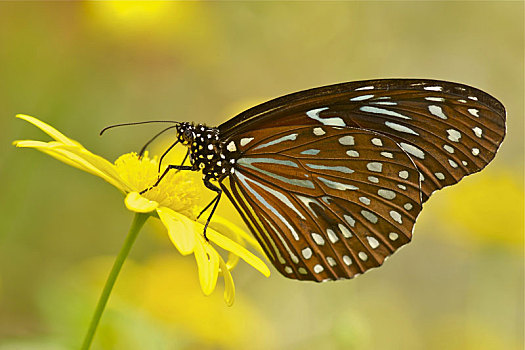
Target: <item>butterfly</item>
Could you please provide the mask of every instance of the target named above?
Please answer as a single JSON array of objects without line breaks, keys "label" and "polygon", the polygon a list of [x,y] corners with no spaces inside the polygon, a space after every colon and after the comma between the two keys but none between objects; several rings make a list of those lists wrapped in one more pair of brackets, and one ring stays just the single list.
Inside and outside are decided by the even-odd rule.
[{"label": "butterfly", "polygon": [[506,113],[503,105],[489,94],[469,86],[445,81],[414,79],[383,79],[342,83],[298,92],[274,99],[249,109],[216,127],[188,122],[176,122],[177,138],[164,155],[178,143],[186,146],[190,165],[168,165],[158,182],[172,169],[202,171],[205,186],[216,192],[216,196],[203,211],[211,208],[208,224],[223,194],[229,198],[277,270],[286,277],[301,280],[323,281],[352,278],[382,264],[393,253],[411,240],[415,223],[423,205],[435,191],[458,182],[464,177],[482,170],[494,157],[505,136],[506,128]]}]

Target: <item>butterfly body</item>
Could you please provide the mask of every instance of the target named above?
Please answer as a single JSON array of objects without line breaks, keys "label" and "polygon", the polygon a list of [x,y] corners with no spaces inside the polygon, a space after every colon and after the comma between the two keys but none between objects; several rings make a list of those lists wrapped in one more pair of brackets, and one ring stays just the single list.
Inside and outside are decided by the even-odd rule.
[{"label": "butterfly body", "polygon": [[[302,280],[324,281],[351,278],[379,266],[393,253],[411,240],[415,222],[424,202],[437,190],[456,183],[466,176],[481,170],[493,159],[505,135],[505,110],[499,101],[482,91],[462,84],[431,80],[387,79],[345,83],[312,89],[280,97],[247,110],[216,128],[182,122],[177,128],[179,141],[188,147],[191,166],[185,170],[202,170],[205,185],[217,193],[212,211],[216,208],[222,192],[228,196],[276,268],[286,277]],[[219,188],[209,181],[218,180]]]},{"label": "butterfly body", "polygon": [[178,141],[187,147],[190,160],[193,170],[198,170],[202,171],[204,179],[221,181],[232,173],[235,160],[231,152],[224,143],[220,141],[219,129],[210,127],[203,124],[196,124],[185,122],[177,125]]}]

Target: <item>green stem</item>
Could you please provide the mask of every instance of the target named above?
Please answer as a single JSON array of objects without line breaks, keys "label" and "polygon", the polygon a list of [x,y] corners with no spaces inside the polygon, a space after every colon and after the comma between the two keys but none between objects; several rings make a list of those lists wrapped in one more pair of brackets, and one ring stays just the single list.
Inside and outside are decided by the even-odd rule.
[{"label": "green stem", "polygon": [[108,300],[118,275],[124,263],[139,232],[149,215],[148,214],[136,213],[127,237],[114,263],[111,271],[107,279],[97,305],[88,330],[84,339],[81,350],[88,350],[90,347],[99,322]]}]

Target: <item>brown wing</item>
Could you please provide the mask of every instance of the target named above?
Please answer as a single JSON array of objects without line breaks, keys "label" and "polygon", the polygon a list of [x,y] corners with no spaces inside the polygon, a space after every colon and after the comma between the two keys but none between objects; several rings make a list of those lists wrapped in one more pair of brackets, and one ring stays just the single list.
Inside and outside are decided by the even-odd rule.
[{"label": "brown wing", "polygon": [[499,101],[485,92],[465,85],[448,82],[431,80],[387,79],[346,83],[317,88],[283,96],[247,110],[220,126],[219,130],[225,139],[241,134],[246,134],[272,126],[321,125],[362,128],[385,135],[398,143],[410,156],[423,176],[421,185],[423,202],[436,190],[456,183],[465,176],[480,171],[493,159],[505,135],[505,109]]},{"label": "brown wing", "polygon": [[391,139],[372,131],[328,126],[295,126],[256,130],[231,138],[241,155],[237,160],[234,173],[230,176],[229,185],[222,184],[224,190],[235,205],[272,262],[281,273],[289,278],[318,281],[351,278],[383,263],[386,257],[411,240],[414,223],[421,209],[421,194],[419,184],[419,174],[410,156]]}]

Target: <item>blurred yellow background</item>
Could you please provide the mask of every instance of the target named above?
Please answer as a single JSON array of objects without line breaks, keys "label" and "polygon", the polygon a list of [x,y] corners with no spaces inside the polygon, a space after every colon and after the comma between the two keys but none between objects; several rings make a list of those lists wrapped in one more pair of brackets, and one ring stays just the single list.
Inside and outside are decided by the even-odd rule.
[{"label": "blurred yellow background", "polygon": [[[47,139],[40,131],[13,117],[17,113],[33,114],[111,161],[124,152],[136,150],[160,127],[148,126],[115,130],[101,138],[97,132],[108,124],[153,119],[205,122],[215,126],[252,105],[280,95],[317,86],[352,80],[397,77],[416,77],[449,80],[475,86],[497,97],[508,109],[508,135],[496,159],[484,171],[434,195],[426,205],[416,225],[414,241],[381,267],[354,280],[322,284],[288,281],[273,269],[269,280],[242,263],[233,271],[237,292],[236,303],[229,309],[222,300],[222,286],[210,297],[202,296],[193,259],[180,257],[164,234],[152,224],[141,233],[120,276],[92,348],[97,349],[523,349],[523,338],[524,105],[524,6],[522,2],[175,2],[87,2],[83,3],[33,2],[1,2],[0,9],[0,179],[0,349],[67,349],[79,346],[104,281],[132,220],[120,194],[98,178],[77,171],[38,152],[14,149],[10,143],[16,139]],[[242,223],[225,199],[221,204],[220,214]],[[165,137],[153,150],[161,150],[170,139]],[[203,203],[210,195],[202,185]]]}]

